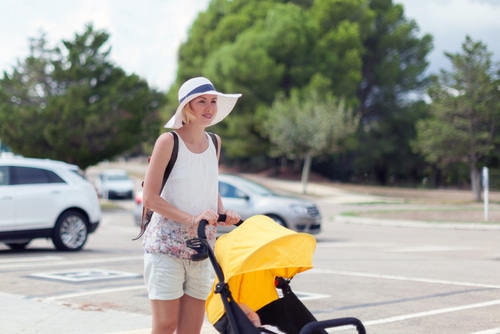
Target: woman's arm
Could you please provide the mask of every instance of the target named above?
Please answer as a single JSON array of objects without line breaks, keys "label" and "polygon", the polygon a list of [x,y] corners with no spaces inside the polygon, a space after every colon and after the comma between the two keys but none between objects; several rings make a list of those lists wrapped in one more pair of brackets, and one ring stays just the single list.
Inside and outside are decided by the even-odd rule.
[{"label": "woman's arm", "polygon": [[225,214],[226,218],[225,223],[222,224],[225,225],[233,225],[239,223],[241,219],[240,215],[235,211],[233,210],[225,210],[224,207],[220,194],[218,194],[218,210],[219,214]]}]

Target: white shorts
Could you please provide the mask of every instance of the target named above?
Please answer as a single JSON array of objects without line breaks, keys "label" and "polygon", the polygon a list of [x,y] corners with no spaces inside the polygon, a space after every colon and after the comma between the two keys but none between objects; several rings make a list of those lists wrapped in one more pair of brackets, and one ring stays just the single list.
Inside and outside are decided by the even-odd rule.
[{"label": "white shorts", "polygon": [[144,279],[146,287],[148,291],[148,298],[152,300],[172,300],[180,298],[185,294],[197,299],[206,300],[210,291],[212,284],[209,258],[202,261],[194,261],[176,258],[168,255],[157,253],[144,253]]}]

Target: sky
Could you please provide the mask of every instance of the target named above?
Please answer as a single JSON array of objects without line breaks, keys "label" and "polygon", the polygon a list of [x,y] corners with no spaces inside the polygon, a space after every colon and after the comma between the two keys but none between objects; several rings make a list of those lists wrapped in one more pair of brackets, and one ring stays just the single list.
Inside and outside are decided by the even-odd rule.
[{"label": "sky", "polygon": [[[93,23],[96,30],[105,30],[110,34],[111,60],[129,74],[134,73],[147,80],[150,86],[165,92],[175,80],[177,52],[179,45],[186,40],[189,29],[198,13],[206,9],[210,0],[13,0],[0,0],[0,71],[10,72],[17,63],[28,55],[29,37],[39,37],[41,30],[45,33],[50,46],[54,46],[62,40],[73,40],[75,33],[83,33],[86,23]],[[461,51],[461,46],[468,34],[473,40],[483,42],[493,54],[494,61],[500,61],[500,40],[496,37],[500,32],[500,0],[392,0],[405,6],[405,17],[415,20],[420,29],[419,36],[430,33],[434,39],[434,48],[427,58],[430,63],[428,73],[436,73],[441,69],[450,69],[450,64],[443,52],[457,53]]]}]

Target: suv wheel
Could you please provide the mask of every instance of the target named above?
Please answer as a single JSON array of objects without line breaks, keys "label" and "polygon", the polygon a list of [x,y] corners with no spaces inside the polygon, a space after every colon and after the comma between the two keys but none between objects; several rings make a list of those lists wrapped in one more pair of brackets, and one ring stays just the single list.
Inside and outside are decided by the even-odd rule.
[{"label": "suv wheel", "polygon": [[55,246],[58,250],[69,251],[77,251],[81,249],[86,242],[88,234],[88,220],[83,214],[77,211],[67,211],[60,216],[57,221],[53,232],[52,239]]}]

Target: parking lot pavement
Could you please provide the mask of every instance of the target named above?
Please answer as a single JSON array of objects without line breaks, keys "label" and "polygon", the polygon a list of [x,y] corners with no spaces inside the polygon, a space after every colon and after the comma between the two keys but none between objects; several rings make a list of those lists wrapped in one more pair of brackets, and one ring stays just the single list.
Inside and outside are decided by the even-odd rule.
[{"label": "parking lot pavement", "polygon": [[96,334],[101,333],[105,334],[112,333],[134,329],[141,329],[150,328],[151,320],[150,316],[109,310],[86,310],[83,305],[79,308],[70,307],[62,303],[56,303],[39,300],[29,299],[10,294],[0,293],[0,332],[5,333],[50,333],[54,334],[61,333],[92,333]]},{"label": "parking lot pavement", "polygon": [[[144,334],[151,333],[151,317],[147,315],[109,310],[86,310],[84,304],[78,308],[69,306],[62,303],[57,303],[25,298],[13,294],[0,293],[0,333],[14,333],[33,334],[38,333],[65,334],[69,333],[116,334]],[[202,333],[207,334],[217,333],[209,323],[205,322]]]}]

